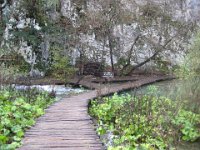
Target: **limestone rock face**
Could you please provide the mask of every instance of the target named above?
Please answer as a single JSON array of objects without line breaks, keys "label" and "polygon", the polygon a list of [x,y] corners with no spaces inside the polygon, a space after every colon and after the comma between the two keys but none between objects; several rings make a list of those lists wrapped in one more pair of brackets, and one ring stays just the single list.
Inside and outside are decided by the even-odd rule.
[{"label": "limestone rock face", "polygon": [[198,22],[200,22],[200,14],[199,16],[200,12],[200,1],[198,0],[187,0],[187,4],[188,8],[187,6],[189,17],[193,20],[194,20]]},{"label": "limestone rock face", "polygon": [[[137,0],[133,1],[127,0],[120,0],[121,4],[124,9],[134,13],[138,11],[140,6],[148,5],[152,3],[156,5],[159,5],[162,9],[166,9],[166,13],[170,14],[174,20],[178,20],[184,22],[189,22],[200,21],[200,1],[198,0]],[[134,40],[138,34],[138,27],[141,25],[137,22],[133,22],[129,23],[124,22],[114,26],[113,29],[113,35],[116,40],[117,38],[117,45],[115,49],[114,58],[115,64],[118,60],[118,58],[127,57],[129,49],[130,50]],[[94,32],[88,31],[88,32],[79,34],[80,41],[79,45],[84,46],[85,53],[90,59],[94,59],[98,61],[105,61],[110,65],[109,43],[107,38],[103,39],[97,37],[99,36]],[[77,11],[77,6],[83,13],[87,12],[91,15],[93,15],[95,11],[96,13],[100,12],[104,9],[100,3],[102,4],[102,1],[86,0],[84,4],[74,0],[61,0],[61,11],[62,15],[70,19],[74,27],[80,26],[80,15]],[[149,44],[145,44],[141,47],[134,47],[135,52],[139,53],[138,57],[133,57],[132,62],[134,64],[143,61],[147,58],[153,54],[152,48],[147,45]],[[182,61],[184,54],[184,46],[183,49],[179,54],[170,52],[170,50],[162,54],[164,59],[171,62],[170,64],[176,65]],[[140,34],[146,35],[151,34],[155,41],[159,39],[158,34],[159,36],[159,31],[155,28],[149,28],[144,31]],[[176,50],[176,43],[181,43],[182,42],[175,39],[173,43]],[[168,37],[162,37],[164,39]],[[166,3],[168,6],[167,8]]]},{"label": "limestone rock face", "polygon": [[[165,3],[169,3],[171,8],[171,13],[173,13],[175,17],[188,20],[198,20],[199,22],[200,16],[200,15],[198,15],[200,11],[200,1],[198,0],[154,0],[137,0],[133,1],[127,0],[121,0],[121,1],[124,5],[124,7],[131,9],[137,5],[140,6],[152,3],[165,7]],[[71,19],[74,21],[77,21],[78,17],[77,10],[76,11],[77,6],[80,7],[80,2],[79,1],[81,0],[74,1],[76,0],[61,0],[61,13],[62,15]],[[82,4],[81,7],[83,12],[85,8],[86,9],[91,10],[89,9],[96,10],[101,9],[98,3],[98,1],[90,0],[82,0],[85,1],[81,3]]]},{"label": "limestone rock face", "polygon": [[[59,20],[59,17],[63,17],[69,19],[72,26],[77,32],[77,39],[76,44],[70,47],[70,56],[74,65],[76,61],[76,58],[80,56],[80,50],[83,49],[88,58],[92,60],[99,61],[104,61],[110,64],[109,42],[107,35],[98,35],[98,29],[100,29],[99,22],[95,18],[102,10],[110,6],[106,6],[106,0],[60,0],[60,12],[53,12],[48,15],[52,16],[52,20]],[[184,22],[200,22],[200,0],[115,0],[120,2],[120,7],[126,12],[130,12],[130,14],[136,13],[136,19],[140,14],[140,10],[142,6],[149,5],[152,3],[160,7],[175,20],[178,20]],[[141,22],[133,20],[131,22],[126,20],[130,15],[129,14],[123,18],[124,22],[115,23],[112,28],[112,38],[115,39],[114,58],[114,63],[116,63],[119,59],[124,57],[127,58],[134,41],[139,34],[144,35],[150,37],[155,41],[160,41],[161,43],[169,37],[162,36],[162,40],[160,36],[161,29],[157,29],[162,25],[158,23],[154,23],[157,27],[152,26],[141,31]],[[150,44],[144,42],[142,46],[133,46],[134,52],[138,54],[136,58],[134,55],[130,63],[135,64],[141,62],[152,55],[154,51],[149,45]],[[24,57],[27,62],[31,64],[32,68],[30,69],[35,70],[34,65],[36,62],[37,56],[31,52],[31,47],[29,47],[25,44],[27,46],[22,47],[20,52]],[[171,61],[173,65],[180,63],[184,54],[184,45],[180,56],[180,54],[170,52],[170,50],[162,54],[164,59],[167,61]],[[49,51],[50,45],[50,37],[47,35],[43,35],[44,40],[41,44],[42,57],[44,60],[46,65],[48,65],[48,57],[50,57]],[[16,22],[18,29],[23,29],[28,23],[26,22],[34,22],[34,20],[21,18],[20,20]],[[170,44],[174,49],[179,48],[182,41],[176,39]],[[9,22],[5,31],[5,39],[7,40],[9,37],[8,27],[9,29]],[[108,9],[106,13],[101,17],[105,19],[109,17],[108,14],[110,10]],[[40,25],[34,23],[34,27],[40,31]],[[5,8],[3,11],[5,13],[9,12],[9,8]],[[81,19],[83,15],[87,16],[86,21]],[[172,30],[170,34],[172,36],[176,33]],[[36,72],[31,74],[38,74],[37,70]],[[16,3],[21,0],[16,0],[15,4]],[[91,20],[87,22],[88,17]],[[12,16],[9,20],[13,20]],[[84,32],[82,31],[84,28]],[[179,45],[176,43],[180,43]],[[29,56],[31,53],[31,57]]]}]

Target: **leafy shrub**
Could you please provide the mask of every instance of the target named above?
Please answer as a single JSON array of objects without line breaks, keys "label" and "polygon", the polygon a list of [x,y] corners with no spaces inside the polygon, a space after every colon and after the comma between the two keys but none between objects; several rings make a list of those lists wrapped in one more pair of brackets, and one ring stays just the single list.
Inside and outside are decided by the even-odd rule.
[{"label": "leafy shrub", "polygon": [[113,140],[114,142],[114,146],[108,149],[129,149],[165,149],[169,148],[173,142],[178,140],[181,135],[182,140],[189,141],[193,141],[197,140],[200,136],[199,130],[197,126],[200,122],[200,115],[189,111],[187,111],[181,108],[179,103],[165,97],[158,97],[150,95],[146,95],[141,97],[133,97],[129,95],[124,95],[120,96],[116,94],[112,97],[102,98],[101,101],[97,100],[91,102],[90,113],[97,120],[98,124],[98,128],[97,130],[100,135],[104,135],[108,130],[113,132],[114,136]]},{"label": "leafy shrub", "polygon": [[18,92],[14,91],[7,91],[3,90],[5,91],[0,91],[0,149],[7,150],[12,150],[20,146],[21,139],[23,138],[25,130],[35,124],[35,119],[43,114],[44,114],[44,109],[53,102],[53,99],[49,98],[47,93],[39,93],[33,96],[31,100],[29,99],[24,95]]},{"label": "leafy shrub", "polygon": [[66,84],[67,80],[67,79],[71,78],[69,77],[71,76],[75,73],[75,69],[72,66],[70,62],[70,60],[68,56],[66,56],[66,55],[58,46],[54,46],[53,48],[52,46],[53,55],[53,59],[51,69],[52,75],[59,79],[64,81]]},{"label": "leafy shrub", "polygon": [[199,98],[200,96],[200,63],[199,59],[200,55],[200,29],[196,34],[192,42],[192,45],[188,48],[188,52],[185,58],[183,63],[180,68],[176,70],[178,76],[182,79],[184,83],[182,87],[180,89],[180,96],[185,97],[187,97],[188,101],[188,105],[192,111],[194,111],[198,113],[200,113],[200,108],[199,110],[200,104]]},{"label": "leafy shrub", "polygon": [[179,111],[179,112],[172,121],[174,124],[181,127],[180,130],[182,134],[182,139],[185,141],[193,141],[197,140],[200,136],[200,128],[199,130],[197,126],[200,122],[200,115],[198,115],[190,111],[182,110]]}]

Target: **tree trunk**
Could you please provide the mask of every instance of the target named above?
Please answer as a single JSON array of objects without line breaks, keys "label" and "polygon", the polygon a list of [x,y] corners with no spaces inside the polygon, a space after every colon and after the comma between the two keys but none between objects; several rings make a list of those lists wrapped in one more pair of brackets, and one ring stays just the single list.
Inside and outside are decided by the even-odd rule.
[{"label": "tree trunk", "polygon": [[120,76],[123,75],[124,70],[131,64],[131,59],[133,51],[134,46],[139,39],[141,35],[139,34],[138,34],[133,43],[130,50],[129,51],[128,57],[128,61],[126,65],[124,66],[123,67],[121,71]]},{"label": "tree trunk", "polygon": [[113,42],[110,31],[109,30],[108,37],[109,44],[110,54],[110,58],[112,70],[113,73],[115,69],[114,67],[113,54],[113,46],[112,42]]},{"label": "tree trunk", "polygon": [[[3,10],[6,6],[8,2],[7,0],[3,0],[5,1],[1,4],[0,5],[0,27],[2,25],[3,27]],[[2,23],[2,24],[1,25],[1,23]]]},{"label": "tree trunk", "polygon": [[155,59],[155,57],[162,51],[160,50],[156,52],[150,57],[141,63],[133,67],[129,73],[126,75],[129,75],[136,69],[144,65],[154,59]]},{"label": "tree trunk", "polygon": [[84,70],[84,66],[83,63],[84,65],[83,59],[83,55],[81,51],[80,53],[80,57],[79,60],[80,58],[79,62],[78,66],[79,64],[79,75],[83,75]]},{"label": "tree trunk", "polygon": [[130,75],[134,70],[144,65],[150,61],[154,59],[155,59],[155,58],[159,53],[163,51],[163,49],[165,49],[167,45],[171,42],[174,37],[173,37],[167,41],[164,45],[157,44],[152,41],[148,41],[153,45],[154,45],[155,49],[157,49],[155,53],[150,57],[144,61],[133,67],[126,75]]}]

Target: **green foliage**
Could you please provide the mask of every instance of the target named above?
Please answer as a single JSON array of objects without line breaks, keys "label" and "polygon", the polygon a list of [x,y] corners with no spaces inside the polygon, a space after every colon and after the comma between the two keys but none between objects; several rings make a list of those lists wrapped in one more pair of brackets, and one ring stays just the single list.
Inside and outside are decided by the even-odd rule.
[{"label": "green foliage", "polygon": [[181,126],[181,129],[180,130],[182,134],[182,139],[185,141],[193,141],[197,140],[200,136],[200,129],[198,129],[197,124],[200,123],[200,115],[198,115],[190,111],[182,110],[180,110],[177,116],[176,115],[173,121],[174,124],[178,126]]},{"label": "green foliage", "polygon": [[194,75],[198,75],[199,77],[200,71],[200,63],[199,59],[200,55],[200,31],[199,31],[196,36],[193,44],[191,48],[190,49],[189,54],[188,54],[186,59],[188,66],[188,67],[190,70]]},{"label": "green foliage", "polygon": [[0,71],[1,69],[0,76],[1,77],[0,81],[1,85],[3,83],[7,83],[5,82],[16,79],[17,76],[22,74],[20,73],[19,72],[19,68],[16,66],[8,66],[10,67],[6,66],[6,64],[4,63],[0,63]]},{"label": "green foliage", "polygon": [[35,91],[34,92],[31,98],[30,99],[30,95],[25,95],[15,91],[11,91],[5,90],[4,91],[0,91],[0,149],[5,150],[13,150],[20,146],[21,144],[21,139],[23,138],[25,130],[35,124],[35,119],[43,114],[44,114],[44,108],[45,108],[50,105],[53,101],[53,99],[49,98],[47,93],[39,93]]},{"label": "green foliage", "polygon": [[178,69],[179,76],[186,78],[190,78],[195,76],[199,76],[200,72],[200,60],[199,62],[200,54],[200,30],[195,37],[193,43],[189,49],[187,56],[186,55],[185,60],[180,69],[179,71]]},{"label": "green foliage", "polygon": [[38,48],[40,41],[41,43],[42,38],[40,34],[41,34],[41,31],[40,31],[36,29],[32,26],[28,27],[22,29],[18,31],[19,30],[13,30],[13,32],[12,32],[14,36],[12,37],[14,38],[13,41],[15,42],[19,42],[16,40],[22,39],[26,39],[27,43],[35,48]]},{"label": "green foliage", "polygon": [[112,97],[102,98],[104,99],[93,101],[91,103],[90,114],[97,119],[98,125],[99,125],[97,130],[100,135],[104,135],[109,129],[114,135],[114,147],[109,148],[114,150],[123,149],[132,149],[165,149],[169,148],[171,144],[175,141],[179,139],[180,135],[184,141],[194,141],[200,137],[200,132],[197,126],[200,122],[200,115],[185,110],[179,107],[178,103],[164,97],[157,97],[152,95],[155,88],[151,87],[150,95],[146,95],[141,97],[133,97],[129,95],[125,95],[119,96],[116,94]]},{"label": "green foliage", "polygon": [[36,23],[37,22],[41,25],[43,26],[48,22],[47,11],[58,7],[59,5],[59,0],[33,0],[35,1],[31,0],[23,0],[22,2],[21,0],[21,5],[22,11],[23,9],[26,13],[28,19],[29,18],[36,19]]},{"label": "green foliage", "polygon": [[[28,46],[31,46],[31,48],[36,56],[36,64],[34,64],[34,68],[35,68],[43,72],[48,71],[49,67],[48,62],[50,63],[50,60],[46,60],[46,58],[43,58],[42,52],[42,48],[46,47],[47,49],[48,47],[48,43],[51,44],[56,42],[55,39],[59,41],[60,42],[63,35],[64,34],[62,29],[61,24],[58,23],[53,21],[49,14],[55,11],[59,11],[60,5],[60,1],[58,0],[20,0],[16,5],[15,7],[11,8],[10,12],[16,12],[15,17],[14,17],[17,21],[20,17],[20,20],[24,20],[23,19],[27,21],[25,24],[24,28],[17,28],[17,22],[13,21],[8,21],[5,23],[9,23],[11,27],[9,29],[9,35],[13,35],[8,37],[10,39],[3,42],[7,43],[3,45],[9,45],[9,48],[4,47],[2,48],[6,53],[8,48],[11,53],[15,51],[17,51],[20,55],[21,53],[17,50],[17,46],[19,50],[21,48],[20,44],[24,43],[22,42],[27,42]],[[3,24],[1,27],[1,22],[0,25],[0,40],[3,35],[5,28]],[[23,63],[20,69],[24,71],[23,67],[27,67],[25,68],[30,70],[30,65]],[[34,26],[34,25],[38,25],[39,29]],[[7,18],[12,18],[11,13],[9,17]],[[63,45],[63,42],[58,44]],[[30,19],[30,22],[27,20]],[[4,14],[3,12],[3,16],[5,16]],[[41,45],[43,42],[44,44],[42,45]],[[47,45],[42,46],[45,44]]]},{"label": "green foliage", "polygon": [[178,76],[182,79],[184,83],[182,87],[180,89],[180,97],[186,97],[188,101],[188,105],[190,108],[188,109],[194,108],[191,110],[199,113],[200,111],[199,109],[200,105],[199,96],[200,98],[200,60],[199,62],[200,54],[200,31],[199,31],[194,38],[193,44],[191,46],[188,51],[188,53],[185,58],[184,62],[178,70],[176,71]]},{"label": "green foliage", "polygon": [[60,48],[61,47],[55,46],[54,46],[52,50],[53,54],[52,71],[54,76],[64,81],[68,81],[66,80],[74,73],[74,69],[70,64],[70,62],[68,56],[66,55],[65,54]]}]

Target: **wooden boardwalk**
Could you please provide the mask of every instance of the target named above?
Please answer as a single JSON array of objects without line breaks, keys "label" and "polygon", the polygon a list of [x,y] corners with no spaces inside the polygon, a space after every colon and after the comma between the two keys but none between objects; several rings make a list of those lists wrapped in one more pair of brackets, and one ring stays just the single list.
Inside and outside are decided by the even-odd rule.
[{"label": "wooden boardwalk", "polygon": [[[141,79],[137,81],[129,82],[121,84],[118,86],[114,85],[110,85],[109,87],[104,86],[95,90],[84,93],[74,96],[64,98],[51,106],[46,110],[46,114],[38,119],[36,125],[27,131],[24,138],[22,147],[17,150],[100,150],[105,149],[102,144],[97,134],[96,133],[95,128],[89,115],[88,114],[88,106],[89,100],[96,98],[98,96],[103,96],[126,90],[159,81],[169,79],[169,77],[164,77],[152,76]],[[83,82],[80,84],[84,84],[84,80]]]}]

